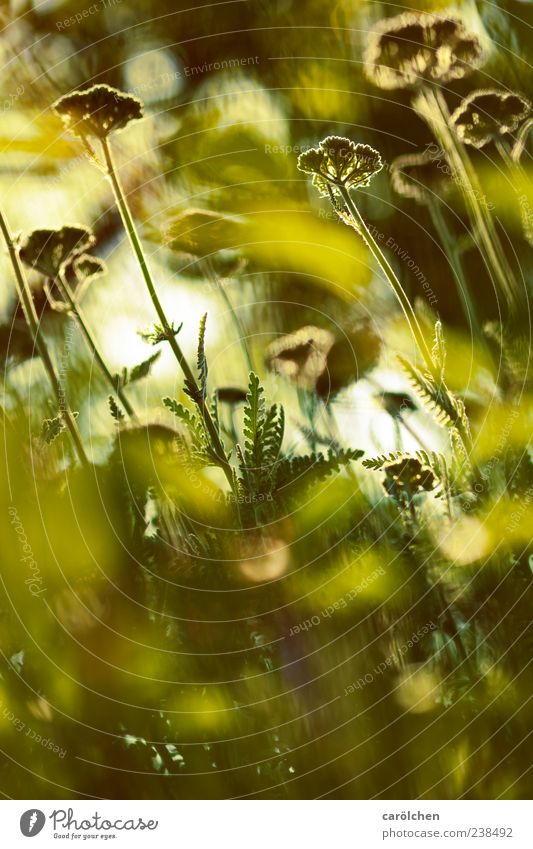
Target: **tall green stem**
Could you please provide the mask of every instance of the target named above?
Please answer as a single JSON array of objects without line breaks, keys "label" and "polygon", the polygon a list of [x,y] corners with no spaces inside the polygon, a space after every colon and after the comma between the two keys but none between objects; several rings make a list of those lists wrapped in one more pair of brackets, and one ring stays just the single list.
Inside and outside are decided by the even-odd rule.
[{"label": "tall green stem", "polygon": [[524,122],[518,134],[517,140],[513,147],[511,155],[513,160],[518,163],[527,143],[528,136],[533,126],[533,117]]},{"label": "tall green stem", "polygon": [[21,266],[17,251],[12,239],[7,221],[4,215],[0,210],[0,229],[6,244],[14,272],[17,292],[32,338],[33,342],[42,362],[57,400],[59,411],[68,429],[80,462],[84,467],[89,468],[89,463],[74,416],[67,403],[59,378],[45,342],[40,332],[39,322],[30,288]]},{"label": "tall green stem", "polygon": [[113,393],[116,393],[126,412],[131,418],[136,419],[136,413],[119,382],[113,375],[108,367],[96,341],[90,329],[82,309],[77,301],[71,288],[64,275],[60,272],[55,281],[59,290],[67,302],[73,315],[75,316],[83,335],[102,373],[109,383],[112,389]]},{"label": "tall green stem", "polygon": [[228,310],[237,333],[247,368],[248,373],[256,371],[248,344],[246,340],[246,335],[244,326],[236,311],[224,285],[224,281],[217,278],[213,271],[212,276],[213,282],[221,296]]},{"label": "tall green stem", "polygon": [[[436,388],[448,407],[453,406],[449,391],[442,377],[434,365],[432,355],[424,336],[416,315],[404,290],[396,276],[391,266],[366,224],[357,206],[352,200],[348,190],[344,185],[336,185],[347,207],[349,216],[366,242],[374,257],[386,275],[389,282],[399,301],[414,338],[422,355],[428,371],[435,383]],[[455,424],[466,450],[472,447],[470,436],[461,421],[457,420]]]},{"label": "tall green stem", "polygon": [[505,144],[502,139],[496,139],[495,144],[496,148],[506,166],[512,171],[516,169],[522,171],[521,167],[518,163],[513,161],[511,154],[508,150]]},{"label": "tall green stem", "polygon": [[[517,198],[521,212],[522,224],[523,233],[527,241],[532,245],[533,239],[532,227],[529,220],[530,216],[528,212],[529,205],[524,206],[525,195],[517,182],[517,178],[521,180],[526,184],[528,182],[528,178],[523,166],[520,161],[520,153],[515,157],[514,150],[510,153],[505,143],[501,140],[496,140],[496,147],[502,159],[508,170],[511,182]],[[526,122],[529,131],[531,124]]]},{"label": "tall green stem", "polygon": [[201,394],[195,377],[176,339],[175,332],[168,321],[156,291],[150,271],[136,229],[130,210],[116,171],[108,141],[104,137],[101,141],[106,165],[107,173],[122,220],[131,245],[138,262],[152,302],[167,340],[182,370],[188,385],[195,389],[196,401],[210,438],[212,446],[221,467],[232,489],[234,488],[234,476],[223,446],[207,406]]},{"label": "tall green stem", "polygon": [[478,338],[483,339],[481,326],[475,305],[471,297],[466,277],[464,273],[457,243],[449,228],[438,202],[429,197],[429,209],[433,224],[450,261],[457,289],[463,308],[465,318],[471,325],[473,331]]},{"label": "tall green stem", "polygon": [[476,173],[464,148],[458,141],[450,127],[450,114],[442,93],[431,88],[424,88],[413,104],[435,135],[436,139],[447,156],[457,181],[462,188],[471,219],[475,226],[480,239],[479,248],[489,272],[492,272],[501,292],[505,295],[512,311],[516,312],[520,305],[520,291],[504,252],[491,214],[484,201],[483,194]]},{"label": "tall green stem", "polygon": [[416,315],[406,294],[392,267],[368,227],[347,189],[343,186],[339,186],[339,191],[351,215],[376,261],[386,276],[399,302],[409,326],[414,339],[429,371],[433,374],[434,370],[431,353],[424,336]]}]

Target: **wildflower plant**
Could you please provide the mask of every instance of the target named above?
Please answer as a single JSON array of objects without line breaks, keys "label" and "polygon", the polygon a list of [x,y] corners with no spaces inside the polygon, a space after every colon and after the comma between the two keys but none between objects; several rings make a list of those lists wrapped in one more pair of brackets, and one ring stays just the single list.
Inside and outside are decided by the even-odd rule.
[{"label": "wildflower plant", "polygon": [[327,356],[336,339],[329,330],[313,326],[305,326],[292,333],[273,341],[267,350],[265,359],[269,369],[304,389],[311,391],[315,389],[317,382],[327,367]]},{"label": "wildflower plant", "polygon": [[11,233],[5,214],[0,209],[0,230],[7,248],[14,273],[16,289],[32,339],[34,347],[37,351],[42,362],[52,388],[57,406],[57,414],[51,419],[47,419],[43,425],[43,433],[46,437],[53,434],[54,438],[64,429],[68,430],[77,455],[82,466],[88,468],[89,462],[83,444],[76,420],[77,412],[70,409],[55,365],[41,330],[32,294],[21,264],[17,245]]},{"label": "wildflower plant", "polygon": [[56,279],[67,263],[71,263],[92,248],[96,241],[94,235],[89,229],[81,225],[69,225],[57,230],[45,229],[34,230],[20,242],[19,253],[22,260],[25,264],[37,270],[46,277]]},{"label": "wildflower plant", "polygon": [[383,466],[383,486],[387,494],[397,500],[400,504],[406,502],[410,504],[415,496],[423,492],[431,492],[436,486],[435,476],[431,468],[422,464],[417,457],[406,457],[401,459],[388,462]]},{"label": "wildflower plant", "polygon": [[336,136],[328,136],[317,146],[299,155],[298,162],[298,169],[312,176],[313,182],[321,194],[329,196],[334,208],[345,222],[353,227],[362,237],[386,276],[399,301],[419,350],[428,365],[431,361],[431,355],[417,318],[401,284],[375,238],[366,224],[349,190],[368,186],[371,180],[383,168],[380,153],[367,145],[358,145],[348,139]]},{"label": "wildflower plant", "polygon": [[355,189],[369,186],[372,179],[383,167],[380,153],[367,144],[357,144],[347,138],[336,136],[329,136],[320,142],[317,148],[311,148],[300,155],[298,161],[298,168],[303,172],[312,175],[312,182],[323,196],[328,196],[333,188]]},{"label": "wildflower plant", "polygon": [[497,285],[506,298],[511,312],[516,312],[523,298],[517,281],[508,261],[490,211],[482,200],[484,196],[476,174],[462,145],[453,129],[451,118],[442,89],[444,85],[465,77],[484,64],[486,57],[480,38],[459,19],[452,16],[413,13],[382,20],[372,36],[365,57],[365,72],[370,81],[384,90],[405,88],[413,91],[412,105],[419,116],[428,124],[449,162],[453,175],[464,192],[465,201],[475,228],[479,236],[479,248],[488,271],[493,275]]},{"label": "wildflower plant", "polygon": [[128,415],[135,419],[135,411],[124,390],[124,379],[115,377],[106,362],[99,345],[89,325],[79,300],[79,294],[71,288],[68,278],[69,269],[77,280],[79,276],[86,280],[104,272],[105,264],[97,258],[91,256],[86,252],[93,247],[96,241],[94,234],[90,229],[81,225],[67,225],[57,230],[39,229],[31,232],[20,244],[19,254],[25,264],[37,270],[51,281],[58,289],[67,307],[78,323],[87,345],[104,377],[108,382],[112,391],[116,393]]},{"label": "wildflower plant", "polygon": [[427,152],[403,155],[395,158],[391,164],[390,171],[391,185],[396,192],[406,198],[414,200],[420,205],[429,206],[435,198],[448,199],[453,192],[454,184],[440,166],[438,162]]},{"label": "wildflower plant", "polygon": [[469,94],[452,114],[451,121],[460,140],[477,148],[482,148],[490,142],[498,140],[504,135],[516,132],[525,120],[531,116],[532,109],[531,104],[527,99],[518,94],[495,89],[477,90]]},{"label": "wildflower plant", "polygon": [[382,20],[371,35],[365,58],[365,70],[369,79],[381,88],[388,90],[421,86],[426,81],[444,84],[465,77],[484,62],[484,51],[477,35],[468,30],[460,20],[442,15],[407,13]]},{"label": "wildflower plant", "polygon": [[[153,341],[167,341],[185,377],[187,392],[197,407],[208,434],[212,451],[230,486],[234,486],[234,476],[217,429],[205,400],[205,388],[200,385],[176,338],[179,332],[167,318],[159,297],[114,161],[109,139],[114,132],[124,130],[130,123],[143,117],[143,104],[136,97],[106,85],[97,85],[83,91],[76,91],[57,100],[53,106],[54,110],[62,119],[66,128],[81,138],[94,163],[104,171],[111,184],[116,204],[157,316],[159,324],[152,336]],[[102,165],[94,151],[91,144],[94,138],[99,141],[104,161]]]},{"label": "wildflower plant", "polygon": [[[434,347],[430,348],[413,307],[391,265],[364,219],[357,205],[353,200],[348,187],[349,174],[357,170],[357,145],[335,136],[325,138],[318,148],[302,153],[298,160],[298,169],[319,179],[317,188],[323,193],[323,180],[326,181],[326,189],[333,206],[343,222],[352,227],[362,237],[387,279],[399,302],[423,361],[425,367],[421,370],[406,361],[406,367],[419,390],[427,397],[456,433],[462,446],[461,451],[467,453],[472,443],[463,404],[450,393],[444,381],[445,346],[440,322],[436,321]],[[363,180],[366,184],[381,166],[381,159],[378,152],[371,149],[372,153],[366,152],[367,162],[373,163],[373,170],[368,165]],[[356,178],[353,187],[358,188],[361,184]],[[350,163],[347,152],[349,151],[354,162]]]},{"label": "wildflower plant", "polygon": [[[50,787],[98,798],[309,797],[401,798],[518,796],[526,790],[527,732],[523,710],[529,696],[524,647],[528,627],[533,470],[529,449],[532,375],[524,323],[497,322],[473,240],[480,241],[491,276],[499,256],[487,221],[459,199],[473,146],[460,139],[440,95],[480,65],[480,41],[464,23],[441,16],[401,16],[413,25],[382,39],[373,77],[416,93],[416,108],[439,138],[424,154],[402,154],[391,97],[380,98],[379,137],[387,131],[390,166],[372,137],[330,135],[300,157],[301,185],[293,182],[300,124],[302,96],[286,90],[281,63],[256,63],[253,80],[201,71],[170,101],[152,73],[172,58],[167,49],[136,56],[126,73],[166,114],[156,121],[163,166],[155,181],[135,180],[151,235],[157,232],[173,288],[198,308],[193,281],[208,280],[210,302],[232,277],[241,298],[235,328],[242,346],[252,337],[255,368],[204,311],[198,326],[196,350],[185,357],[181,315],[165,312],[115,160],[121,133],[134,132],[145,111],[137,98],[104,85],[68,94],[55,105],[76,145],[104,175],[116,201],[112,216],[89,191],[77,195],[79,159],[64,139],[51,139],[23,140],[22,170],[35,160],[44,200],[27,232],[13,237],[1,218],[19,298],[0,331],[5,377],[0,405],[3,445],[0,455],[3,609],[1,688],[4,792],[40,798]],[[99,348],[121,346],[125,316],[115,302],[111,317],[105,279],[92,291],[101,313],[84,311],[83,292],[107,269],[92,229],[80,223],[52,229],[47,220],[46,186],[79,209],[95,208],[104,245],[115,244],[121,219],[155,312],[144,338],[152,347],[133,368],[109,367]],[[497,368],[490,374],[455,310],[451,271],[461,287],[473,284]],[[305,108],[307,138],[313,114],[351,120],[322,80],[312,100],[328,109]],[[87,381],[94,362],[105,376],[111,420]],[[511,131],[493,137],[513,154],[529,123],[528,115]],[[181,368],[157,375],[152,372],[162,350],[170,347]],[[411,299],[418,280],[436,294],[434,312]],[[248,145],[259,117],[275,147]],[[253,112],[263,73],[273,109]],[[388,176],[407,207],[402,214],[381,190]],[[53,449],[27,452],[27,426]],[[321,196],[316,216],[302,201],[302,188]],[[66,373],[81,410],[66,413]],[[22,328],[27,352],[22,368],[13,338]],[[62,454],[69,428],[81,461]],[[58,760],[38,741],[41,733],[63,750]],[[128,263],[115,263],[112,271],[131,286]],[[521,213],[528,216],[529,194],[521,172]],[[485,163],[481,175],[492,186],[491,157],[475,155]],[[305,14],[323,16],[325,4],[307,4]],[[307,58],[314,86],[322,66]],[[139,380],[145,380],[146,406],[140,410]],[[34,144],[53,155],[27,157]],[[22,184],[21,227],[29,206]],[[336,61],[335,83],[350,68]],[[508,241],[521,262],[526,246]],[[183,58],[195,47],[177,38]],[[44,311],[52,304],[61,317],[49,320]],[[435,231],[445,250],[433,250]],[[424,251],[424,275],[415,263]],[[435,758],[435,738],[445,747]]]},{"label": "wildflower plant", "polygon": [[143,115],[143,103],[133,95],[122,92],[105,84],[97,84],[85,90],[75,91],[58,99],[55,103],[53,108],[63,121],[65,128],[82,139],[96,138],[100,140],[106,140],[111,133],[125,129],[132,121],[141,119]]},{"label": "wildflower plant", "polygon": [[264,360],[269,370],[285,378],[299,388],[314,393],[325,402],[331,401],[339,391],[356,380],[365,376],[377,363],[381,349],[381,341],[368,322],[362,322],[342,338],[338,338],[328,329],[312,326],[305,326],[274,341],[268,346]]},{"label": "wildflower plant", "polygon": [[468,282],[464,271],[460,247],[454,237],[442,208],[442,202],[448,200],[454,192],[455,182],[448,177],[452,173],[448,165],[444,165],[428,152],[409,154],[395,158],[391,164],[390,175],[392,188],[402,197],[414,200],[419,204],[428,208],[434,226],[449,259],[458,293],[466,320],[471,324],[476,337],[483,344],[483,333],[475,304],[470,294]]}]

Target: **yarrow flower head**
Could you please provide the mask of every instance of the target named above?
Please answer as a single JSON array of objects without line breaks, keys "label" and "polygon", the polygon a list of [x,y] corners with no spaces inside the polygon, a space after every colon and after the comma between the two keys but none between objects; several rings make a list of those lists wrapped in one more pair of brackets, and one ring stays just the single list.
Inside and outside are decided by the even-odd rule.
[{"label": "yarrow flower head", "polygon": [[58,230],[46,229],[38,229],[31,232],[21,243],[19,251],[20,257],[24,263],[50,278],[56,278],[66,265],[76,261],[79,265],[82,258],[86,264],[89,260],[100,263],[102,262],[88,256],[85,252],[95,244],[95,238],[91,230],[81,225],[67,225]]},{"label": "yarrow flower head", "polygon": [[268,347],[266,355],[266,363],[269,370],[310,391],[314,389],[318,379],[326,367],[327,356],[336,339],[329,330],[309,325],[301,328],[276,340]]},{"label": "yarrow flower head", "polygon": [[496,140],[507,133],[514,133],[526,119],[532,116],[532,107],[530,101],[518,94],[499,90],[476,90],[466,97],[452,115],[452,123],[460,140],[477,148],[481,148],[491,141]]},{"label": "yarrow flower head", "polygon": [[132,95],[122,92],[105,84],[98,84],[84,90],[78,90],[62,97],[53,104],[54,111],[61,117],[66,128],[76,135],[82,137],[96,137],[104,140],[110,133],[124,129],[131,121],[143,118],[143,103],[137,98]]},{"label": "yarrow flower head", "polygon": [[437,195],[441,198],[448,197],[453,191],[455,183],[450,179],[451,171],[445,162],[442,166],[442,161],[424,152],[419,154],[409,154],[398,157],[391,163],[390,171],[392,188],[399,194],[416,201],[422,205],[427,205],[433,195]]},{"label": "yarrow flower head", "polygon": [[330,330],[309,325],[301,328],[276,340],[267,348],[266,363],[269,370],[283,377],[301,388],[314,393],[325,402],[335,397],[343,388],[360,379],[378,362],[382,342],[367,322],[362,322],[343,337],[338,340]]},{"label": "yarrow flower head", "polygon": [[328,136],[320,142],[318,147],[309,149],[300,155],[298,159],[298,167],[302,172],[313,175],[313,183],[325,197],[329,195],[328,187],[360,188],[368,186],[372,177],[380,171],[383,166],[380,154],[373,148],[365,144],[357,144],[347,138],[336,136]]},{"label": "yarrow flower head", "polygon": [[464,24],[459,20],[444,15],[416,14],[404,14],[381,21],[372,35],[365,56],[365,71],[369,79],[381,88],[390,90],[417,86],[426,81],[435,81],[443,83],[462,78],[481,65],[484,59],[484,52],[480,41],[476,34],[467,30]]},{"label": "yarrow flower head", "polygon": [[407,457],[386,463],[383,468],[384,473],[383,486],[387,494],[398,500],[411,500],[413,496],[421,492],[434,490],[436,483],[436,479],[431,469],[423,464],[415,457]]},{"label": "yarrow flower head", "polygon": [[98,257],[83,253],[75,255],[67,267],[73,271],[76,279],[81,279],[87,282],[103,275],[107,272],[107,267],[105,261]]}]

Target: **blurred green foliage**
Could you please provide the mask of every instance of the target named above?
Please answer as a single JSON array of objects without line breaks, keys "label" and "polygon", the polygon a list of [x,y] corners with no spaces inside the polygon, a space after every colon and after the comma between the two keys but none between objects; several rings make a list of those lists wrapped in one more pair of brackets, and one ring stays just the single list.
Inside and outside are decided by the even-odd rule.
[{"label": "blurred green foliage", "polygon": [[[53,352],[91,462],[89,469],[79,468],[65,432],[48,446],[40,438],[42,422],[58,412],[14,294],[11,265],[2,257],[0,517],[1,546],[0,633],[0,790],[13,798],[527,798],[531,630],[532,424],[529,309],[509,318],[489,268],[483,263],[461,191],[452,191],[443,206],[483,334],[475,337],[463,309],[454,260],[425,205],[393,192],[389,165],[399,155],[422,152],[436,142],[405,91],[383,92],[365,78],[362,59],[370,30],[391,11],[387,3],[277,0],[221,3],[191,10],[189,2],[114,2],[85,17],[79,2],[13,0],[2,8],[0,159],[1,198],[16,233],[80,222],[93,228],[108,273],[88,284],[83,307],[114,373],[134,367],[154,353],[139,335],[154,319],[104,176],[92,167],[81,143],[65,135],[49,105],[74,88],[107,82],[143,99],[146,117],[116,138],[116,154],[123,182],[169,316],[183,327],[178,338],[193,361],[198,322],[207,309],[208,392],[218,391],[219,428],[236,468],[251,425],[246,396],[250,361],[261,380],[267,402],[285,406],[284,450],[267,464],[268,487],[248,457],[237,497],[228,493],[221,470],[197,461],[186,429],[160,401],[164,395],[189,404],[169,350],[129,389],[140,418],[114,422],[106,402],[110,392],[64,310],[54,310],[42,275],[28,273],[43,334]],[[445,327],[447,385],[465,404],[475,443],[469,459],[453,479],[455,447],[410,385],[395,354],[414,357],[413,343],[393,297],[359,234],[345,225],[296,168],[298,154],[331,133],[379,148],[386,167],[358,197],[430,339],[437,316]],[[407,8],[460,14],[490,45],[485,66],[442,90],[451,112],[472,89],[498,85],[531,97],[530,7],[523,2],[424,2]],[[527,141],[519,170],[508,169],[493,146],[468,152],[496,221],[507,260],[525,292],[532,286],[531,145]],[[382,468],[366,469],[347,450],[365,451],[365,458],[423,450],[440,472],[438,488],[400,500],[385,494]],[[323,337],[332,341],[309,365],[309,352]],[[431,285],[431,305],[410,260]],[[303,327],[312,343],[293,341]]]}]

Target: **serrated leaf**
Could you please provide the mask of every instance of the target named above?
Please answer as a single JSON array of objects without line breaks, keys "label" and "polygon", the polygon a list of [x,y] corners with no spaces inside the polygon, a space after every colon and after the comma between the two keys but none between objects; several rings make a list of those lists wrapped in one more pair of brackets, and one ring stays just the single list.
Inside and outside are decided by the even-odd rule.
[{"label": "serrated leaf", "polygon": [[207,395],[207,388],[208,366],[205,351],[205,335],[206,329],[207,313],[205,313],[200,322],[198,342],[197,361],[197,366],[199,377],[199,387],[201,396],[205,402]]},{"label": "serrated leaf", "polygon": [[[161,324],[155,323],[149,330],[139,331],[140,337],[146,342],[153,345],[156,345],[169,340],[169,335],[165,329],[163,328]],[[178,335],[183,326],[183,322],[176,328],[172,323],[170,327],[170,332],[174,337]]]},{"label": "serrated leaf", "polygon": [[402,355],[398,355],[398,359],[406,372],[411,384],[426,408],[434,417],[441,424],[457,428],[463,440],[470,440],[470,430],[468,420],[463,402],[452,394],[442,381],[438,386],[432,377],[423,373]]},{"label": "serrated leaf", "polygon": [[285,458],[277,464],[276,475],[276,490],[295,484],[300,487],[307,487],[327,477],[334,472],[338,472],[342,466],[346,466],[350,462],[363,456],[364,452],[356,449],[342,449],[337,452],[330,450],[326,457],[321,453],[317,453],[289,458]]},{"label": "serrated leaf", "polygon": [[130,369],[126,377],[126,383],[133,383],[149,375],[154,364],[159,358],[161,354],[161,351],[157,351],[148,358]]},{"label": "serrated leaf", "polygon": [[196,416],[180,403],[168,396],[163,398],[163,404],[182,421],[189,426],[196,426],[197,420]]},{"label": "serrated leaf", "polygon": [[441,380],[443,380],[444,376],[446,357],[446,352],[445,341],[441,322],[437,319],[435,326],[434,344],[432,350],[432,357],[433,363],[440,376]]},{"label": "serrated leaf", "polygon": [[111,415],[117,422],[121,421],[125,418],[124,414],[118,405],[114,397],[110,395],[108,398],[108,404]]},{"label": "serrated leaf", "polygon": [[66,427],[63,416],[61,414],[51,419],[45,419],[42,424],[41,435],[41,439],[48,445],[52,443],[61,433]]},{"label": "serrated leaf", "polygon": [[210,408],[210,412],[213,423],[218,433],[220,433],[220,422],[219,418],[218,397],[217,392],[214,392],[211,399]]},{"label": "serrated leaf", "polygon": [[200,418],[174,399],[165,396],[163,403],[184,425],[190,438],[196,459],[210,465],[219,465],[219,460],[210,448],[203,422]]},{"label": "serrated leaf", "polygon": [[243,431],[245,438],[245,450],[244,454],[247,467],[252,468],[256,468],[260,465],[261,453],[261,437],[265,414],[265,404],[263,396],[264,391],[260,384],[259,378],[255,373],[251,372],[249,376],[249,384],[247,398],[247,402],[244,409],[244,418]]},{"label": "serrated leaf", "polygon": [[406,453],[402,451],[392,452],[385,454],[379,455],[373,458],[369,458],[362,461],[363,467],[370,470],[381,470],[385,464],[402,459],[406,457]]}]

